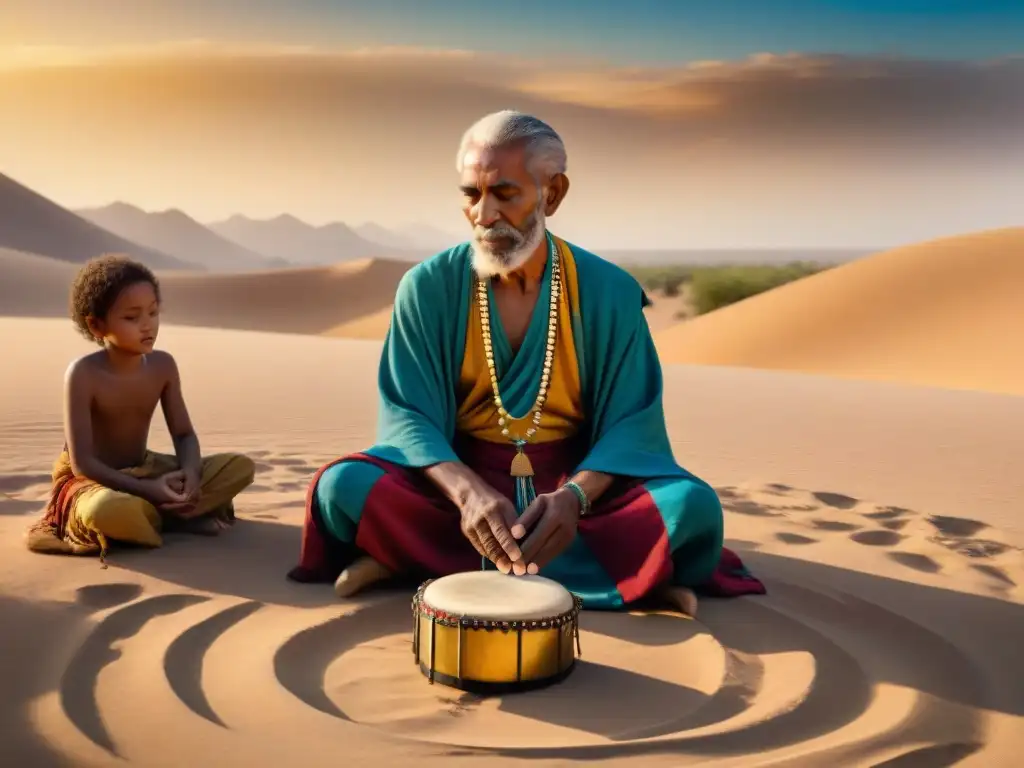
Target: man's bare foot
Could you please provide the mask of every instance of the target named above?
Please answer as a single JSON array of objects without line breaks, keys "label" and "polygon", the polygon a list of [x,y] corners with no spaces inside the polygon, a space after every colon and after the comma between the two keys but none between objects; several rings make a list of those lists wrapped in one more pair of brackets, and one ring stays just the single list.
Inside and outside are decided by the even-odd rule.
[{"label": "man's bare foot", "polygon": [[392,573],[377,561],[367,556],[356,560],[340,574],[334,585],[334,591],[339,598],[350,598],[372,584],[391,577]]},{"label": "man's bare foot", "polygon": [[676,610],[691,617],[696,617],[698,603],[696,595],[691,589],[677,586],[669,586],[664,589],[662,595],[665,600]]}]

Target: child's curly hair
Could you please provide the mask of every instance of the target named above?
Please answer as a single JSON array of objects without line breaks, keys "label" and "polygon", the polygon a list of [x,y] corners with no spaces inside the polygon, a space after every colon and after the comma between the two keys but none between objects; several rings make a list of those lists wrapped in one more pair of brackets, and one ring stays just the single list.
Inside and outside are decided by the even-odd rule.
[{"label": "child's curly hair", "polygon": [[141,282],[149,282],[153,287],[159,302],[160,298],[159,282],[151,270],[144,265],[119,254],[107,254],[90,260],[83,265],[72,283],[70,294],[70,315],[79,330],[88,340],[102,344],[88,327],[87,317],[104,320],[123,289]]}]

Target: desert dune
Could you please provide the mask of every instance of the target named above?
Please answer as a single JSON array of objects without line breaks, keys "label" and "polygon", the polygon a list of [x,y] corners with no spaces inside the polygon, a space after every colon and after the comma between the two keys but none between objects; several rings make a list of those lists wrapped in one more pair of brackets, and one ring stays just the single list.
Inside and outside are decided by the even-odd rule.
[{"label": "desert dune", "polygon": [[1009,228],[920,243],[876,254],[789,284],[665,330],[655,336],[659,351],[666,362],[763,368],[1009,393],[1024,395],[1024,355],[1019,354],[1024,333],[1024,228]]},{"label": "desert dune", "polygon": [[[410,264],[369,259],[331,267],[230,275],[162,272],[167,311],[159,345],[176,355],[203,451],[245,450],[259,462],[256,483],[237,499],[238,523],[216,539],[170,535],[159,551],[115,550],[105,570],[96,559],[29,554],[21,537],[45,503],[51,464],[62,446],[61,385],[68,361],[90,350],[64,316],[72,263],[0,250],[0,315],[0,334],[11,340],[0,385],[0,671],[0,742],[13,766],[337,765],[340,758],[386,765],[575,765],[592,760],[611,765],[820,766],[1014,766],[1024,745],[1024,677],[1017,662],[1024,629],[1023,398],[1009,395],[1018,363],[977,338],[981,353],[962,340],[971,332],[1011,333],[1021,274],[1003,256],[1022,234],[1009,230],[891,251],[802,281],[659,333],[666,359],[675,351],[756,350],[736,336],[743,328],[787,362],[822,349],[821,376],[769,369],[767,355],[713,365],[665,365],[665,409],[678,460],[717,487],[726,512],[726,541],[767,585],[767,596],[702,600],[696,620],[649,609],[626,614],[583,612],[579,668],[564,683],[542,692],[482,698],[427,684],[411,661],[410,590],[388,586],[342,602],[328,586],[297,585],[284,579],[297,557],[305,489],[318,465],[371,443],[376,419],[376,368],[396,284]],[[931,331],[976,369],[970,378],[923,347]],[[899,382],[869,381],[879,345],[901,364],[884,370]],[[157,415],[152,446],[169,451],[169,438]],[[848,295],[874,302],[862,312]]]},{"label": "desert dune", "polygon": [[[173,274],[161,275],[161,282],[166,298],[166,316],[169,322],[195,326],[305,334],[329,333],[341,324],[357,322],[391,307],[399,280],[413,264],[405,262],[376,259],[362,259],[321,268],[297,268],[229,275]],[[388,327],[386,321],[377,338],[382,338]]]},{"label": "desert dune", "polygon": [[27,317],[54,317],[67,316],[70,284],[80,265],[38,255],[0,248],[0,316]]},{"label": "desert dune", "polygon": [[[158,272],[164,301],[164,319],[168,322],[191,326],[382,339],[388,328],[395,290],[402,276],[412,266],[411,262],[364,258],[328,267],[282,269],[239,273]],[[43,317],[67,317],[69,287],[78,266],[36,255],[0,249],[0,273],[5,277],[0,286],[0,316]]]}]

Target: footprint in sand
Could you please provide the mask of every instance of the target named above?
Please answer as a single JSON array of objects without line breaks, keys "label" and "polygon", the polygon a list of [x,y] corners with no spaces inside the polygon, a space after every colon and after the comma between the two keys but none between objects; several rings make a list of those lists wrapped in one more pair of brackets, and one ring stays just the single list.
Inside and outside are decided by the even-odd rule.
[{"label": "footprint in sand", "polygon": [[893,531],[900,531],[908,524],[909,520],[905,519],[894,519],[892,520],[885,520],[881,521],[881,527]]},{"label": "footprint in sand", "polygon": [[902,540],[903,536],[897,532],[886,530],[869,530],[855,533],[849,537],[853,542],[869,546],[892,546]]},{"label": "footprint in sand", "polygon": [[[782,518],[791,526],[826,533],[846,533],[851,541],[864,546],[883,548],[891,548],[919,534],[902,533],[914,520],[927,520],[934,528],[937,534],[921,539],[939,544],[970,559],[990,559],[1002,555],[1012,548],[1000,541],[972,538],[988,526],[970,519],[945,516],[925,517],[907,508],[888,505],[873,505],[842,493],[802,491],[781,483],[770,483],[752,490],[731,486],[718,489],[725,510],[752,516]],[[943,571],[943,566],[934,558],[920,552],[892,551],[885,554],[891,561],[921,573],[935,574]],[[821,539],[792,530],[773,533],[777,541],[792,545],[808,545],[816,543]],[[998,566],[989,564],[977,568],[1005,590],[1015,585],[1012,579]],[[854,519],[843,520],[832,517],[795,515],[789,514],[796,512],[827,512],[837,510],[849,512]],[[865,529],[864,519],[878,526]]]},{"label": "footprint in sand", "polygon": [[730,487],[715,488],[724,510],[744,515],[760,517],[779,517],[780,513],[771,509],[767,506],[751,499],[740,490]]},{"label": "footprint in sand", "polygon": [[914,570],[926,573],[937,573],[941,571],[941,565],[931,558],[922,554],[895,551],[897,552],[888,552],[887,556],[895,562]]},{"label": "footprint in sand", "polygon": [[272,474],[280,472],[284,472],[292,476],[296,475],[309,476],[316,472],[322,465],[306,457],[295,455],[276,455],[265,452],[256,463],[257,474]]},{"label": "footprint in sand", "polygon": [[787,544],[795,544],[795,545],[816,543],[819,540],[813,538],[790,532],[777,532],[774,537],[780,541]]},{"label": "footprint in sand", "polygon": [[848,510],[853,508],[859,504],[859,500],[843,494],[827,492],[812,492],[813,497],[823,504],[836,509],[844,510]]},{"label": "footprint in sand", "polygon": [[942,536],[963,538],[972,537],[989,526],[985,523],[965,518],[942,516],[932,516],[927,519],[937,530]]},{"label": "footprint in sand", "polygon": [[300,480],[296,481],[288,481],[278,482],[273,489],[278,492],[291,492],[306,491],[309,484],[307,481]]},{"label": "footprint in sand", "polygon": [[930,540],[969,558],[989,558],[999,556],[1013,549],[1010,545],[1000,542],[990,540],[944,536],[934,536]]},{"label": "footprint in sand", "polygon": [[1019,556],[1021,549],[1005,542],[987,538],[976,538],[975,535],[990,528],[986,523],[966,518],[947,516],[929,516],[926,521],[937,531],[934,535],[927,537],[929,542],[936,544],[969,560],[990,560],[996,562],[971,564],[974,570],[989,577],[997,588],[1004,590],[1017,585],[1000,564],[1000,559],[1013,553]]},{"label": "footprint in sand", "polygon": [[761,517],[780,517],[783,513],[769,509],[755,501],[749,500],[738,499],[723,505],[727,510],[740,514]]},{"label": "footprint in sand", "polygon": [[[789,516],[790,512],[820,512],[830,510],[849,512],[866,504],[859,499],[842,493],[818,491],[806,492],[781,483],[770,483],[751,493],[734,487],[727,487],[723,507],[737,513],[767,517],[786,517],[792,524],[816,531],[832,533],[848,533],[850,540],[862,545],[876,547],[892,547],[906,537],[899,532],[915,513],[905,508],[890,506],[869,507],[870,511],[858,511],[857,516],[876,522],[881,527],[863,530],[864,524],[856,520],[840,520],[829,517],[817,517]],[[928,557],[899,552],[892,560],[919,571],[935,571]],[[776,540],[791,544],[810,544],[819,540],[796,532],[775,533]],[[945,526],[965,530],[969,528],[962,521],[957,525],[947,522]],[[766,500],[766,496],[787,499],[782,503]],[[810,499],[809,503],[799,503],[801,498]]]},{"label": "footprint in sand", "polygon": [[[926,521],[936,533],[922,536],[922,540],[939,545],[970,560],[995,560],[1019,549],[1004,542],[989,538],[977,538],[978,534],[989,528],[988,524],[973,519],[950,516],[924,516],[907,508],[895,506],[876,506],[868,511],[859,511],[857,516],[875,522],[879,527],[866,530],[858,523],[819,517],[802,520],[798,517],[788,519],[795,524],[826,532],[849,532],[849,540],[862,545],[881,548],[894,547],[902,541],[911,541],[917,534],[902,533],[915,520]],[[729,488],[730,494],[725,507],[742,513],[776,516],[800,509],[798,504],[762,503],[763,494],[793,498],[805,493],[781,484],[768,484],[758,493],[756,502],[739,489]],[[933,574],[943,572],[943,565],[931,556],[918,552],[892,551],[885,554],[890,560],[918,572]],[[976,571],[987,576],[1000,589],[1005,591],[1018,585],[1006,570],[995,563],[974,563],[971,567]],[[818,510],[825,506],[834,509],[852,510],[865,503],[844,494],[821,492],[807,494],[819,502]],[[774,534],[777,540],[790,544],[811,544],[817,539],[794,532],[782,532]]]},{"label": "footprint in sand", "polygon": [[833,532],[855,531],[863,527],[856,524],[839,521],[815,519],[810,522],[816,529]]},{"label": "footprint in sand", "polygon": [[899,507],[887,506],[878,508],[875,512],[865,513],[864,517],[875,520],[891,520],[913,514],[909,509]]}]

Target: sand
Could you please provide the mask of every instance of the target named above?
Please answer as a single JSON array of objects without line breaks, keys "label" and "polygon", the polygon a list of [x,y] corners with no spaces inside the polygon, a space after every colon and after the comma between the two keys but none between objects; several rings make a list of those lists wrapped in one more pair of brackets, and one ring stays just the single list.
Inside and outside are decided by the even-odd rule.
[{"label": "sand", "polygon": [[916,244],[870,256],[770,291],[657,333],[658,348],[665,362],[767,368],[1024,395],[1024,356],[1019,352],[1024,332],[1024,227],[976,233]]},{"label": "sand", "polygon": [[[666,370],[668,420],[680,460],[718,486],[727,510],[728,540],[767,583],[769,596],[704,601],[697,620],[662,614],[618,615],[583,613],[581,665],[568,681],[550,691],[486,700],[427,685],[411,663],[409,593],[391,588],[340,602],[328,586],[295,585],[283,578],[297,557],[304,488],[316,466],[332,456],[367,445],[373,433],[377,342],[175,327],[164,328],[160,345],[176,353],[203,448],[249,450],[260,462],[256,484],[239,498],[237,525],[217,540],[174,536],[158,551],[118,552],[106,571],[93,559],[44,557],[25,552],[19,537],[45,497],[48,467],[61,443],[60,376],[68,360],[88,349],[61,320],[4,319],[3,337],[30,340],[7,353],[12,376],[0,377],[0,617],[0,653],[6,695],[0,701],[0,740],[15,765],[337,765],[339,759],[371,759],[382,765],[513,764],[526,757],[541,765],[575,764],[581,759],[650,765],[953,765],[1012,765],[1023,743],[1024,687],[1015,652],[1024,627],[1019,436],[1024,428],[1024,399],[758,371],[675,366]],[[154,448],[168,448],[160,423],[154,427]]]},{"label": "sand", "polygon": [[[988,284],[963,267],[957,283],[989,301],[960,301],[943,266],[963,250],[949,245],[845,267],[665,332],[686,340],[675,351],[691,353],[718,322],[722,349],[745,349],[735,335],[750,312],[746,330],[783,356],[817,334],[845,345],[781,372],[757,358],[745,365],[665,365],[665,403],[674,449],[683,464],[715,485],[726,509],[726,540],[767,584],[768,596],[702,601],[696,620],[665,613],[583,614],[580,666],[566,682],[546,691],[485,700],[426,683],[412,663],[409,591],[391,588],[340,601],[328,586],[297,585],[284,578],[297,559],[305,488],[319,464],[372,442],[377,361],[395,284],[408,265],[367,261],[335,268],[246,275],[167,275],[168,320],[158,344],[176,355],[204,450],[245,450],[259,462],[256,483],[239,498],[237,525],[217,539],[170,535],[159,551],[117,551],[104,571],[96,559],[47,557],[26,552],[21,537],[47,496],[49,466],[62,446],[61,381],[67,362],[90,349],[63,316],[71,264],[0,250],[0,315],[5,347],[0,400],[0,734],[6,762],[21,766],[330,766],[367,759],[379,765],[579,765],[581,761],[662,766],[1013,766],[1024,746],[1024,681],[1016,650],[1024,633],[1023,398],[1005,394],[1017,373],[1009,345],[965,380],[955,365],[938,366],[918,322],[977,368],[978,357],[954,332],[993,333],[1008,316],[1004,239],[1011,231],[973,239]],[[760,335],[759,324],[838,306],[827,336],[823,320],[790,324],[790,339]],[[891,321],[887,335],[842,297],[866,291]],[[924,295],[907,293],[904,260],[937,277]],[[878,344],[902,362],[883,380],[867,363]],[[158,416],[152,446],[166,451],[170,444]],[[896,294],[917,310],[897,314]]]}]

